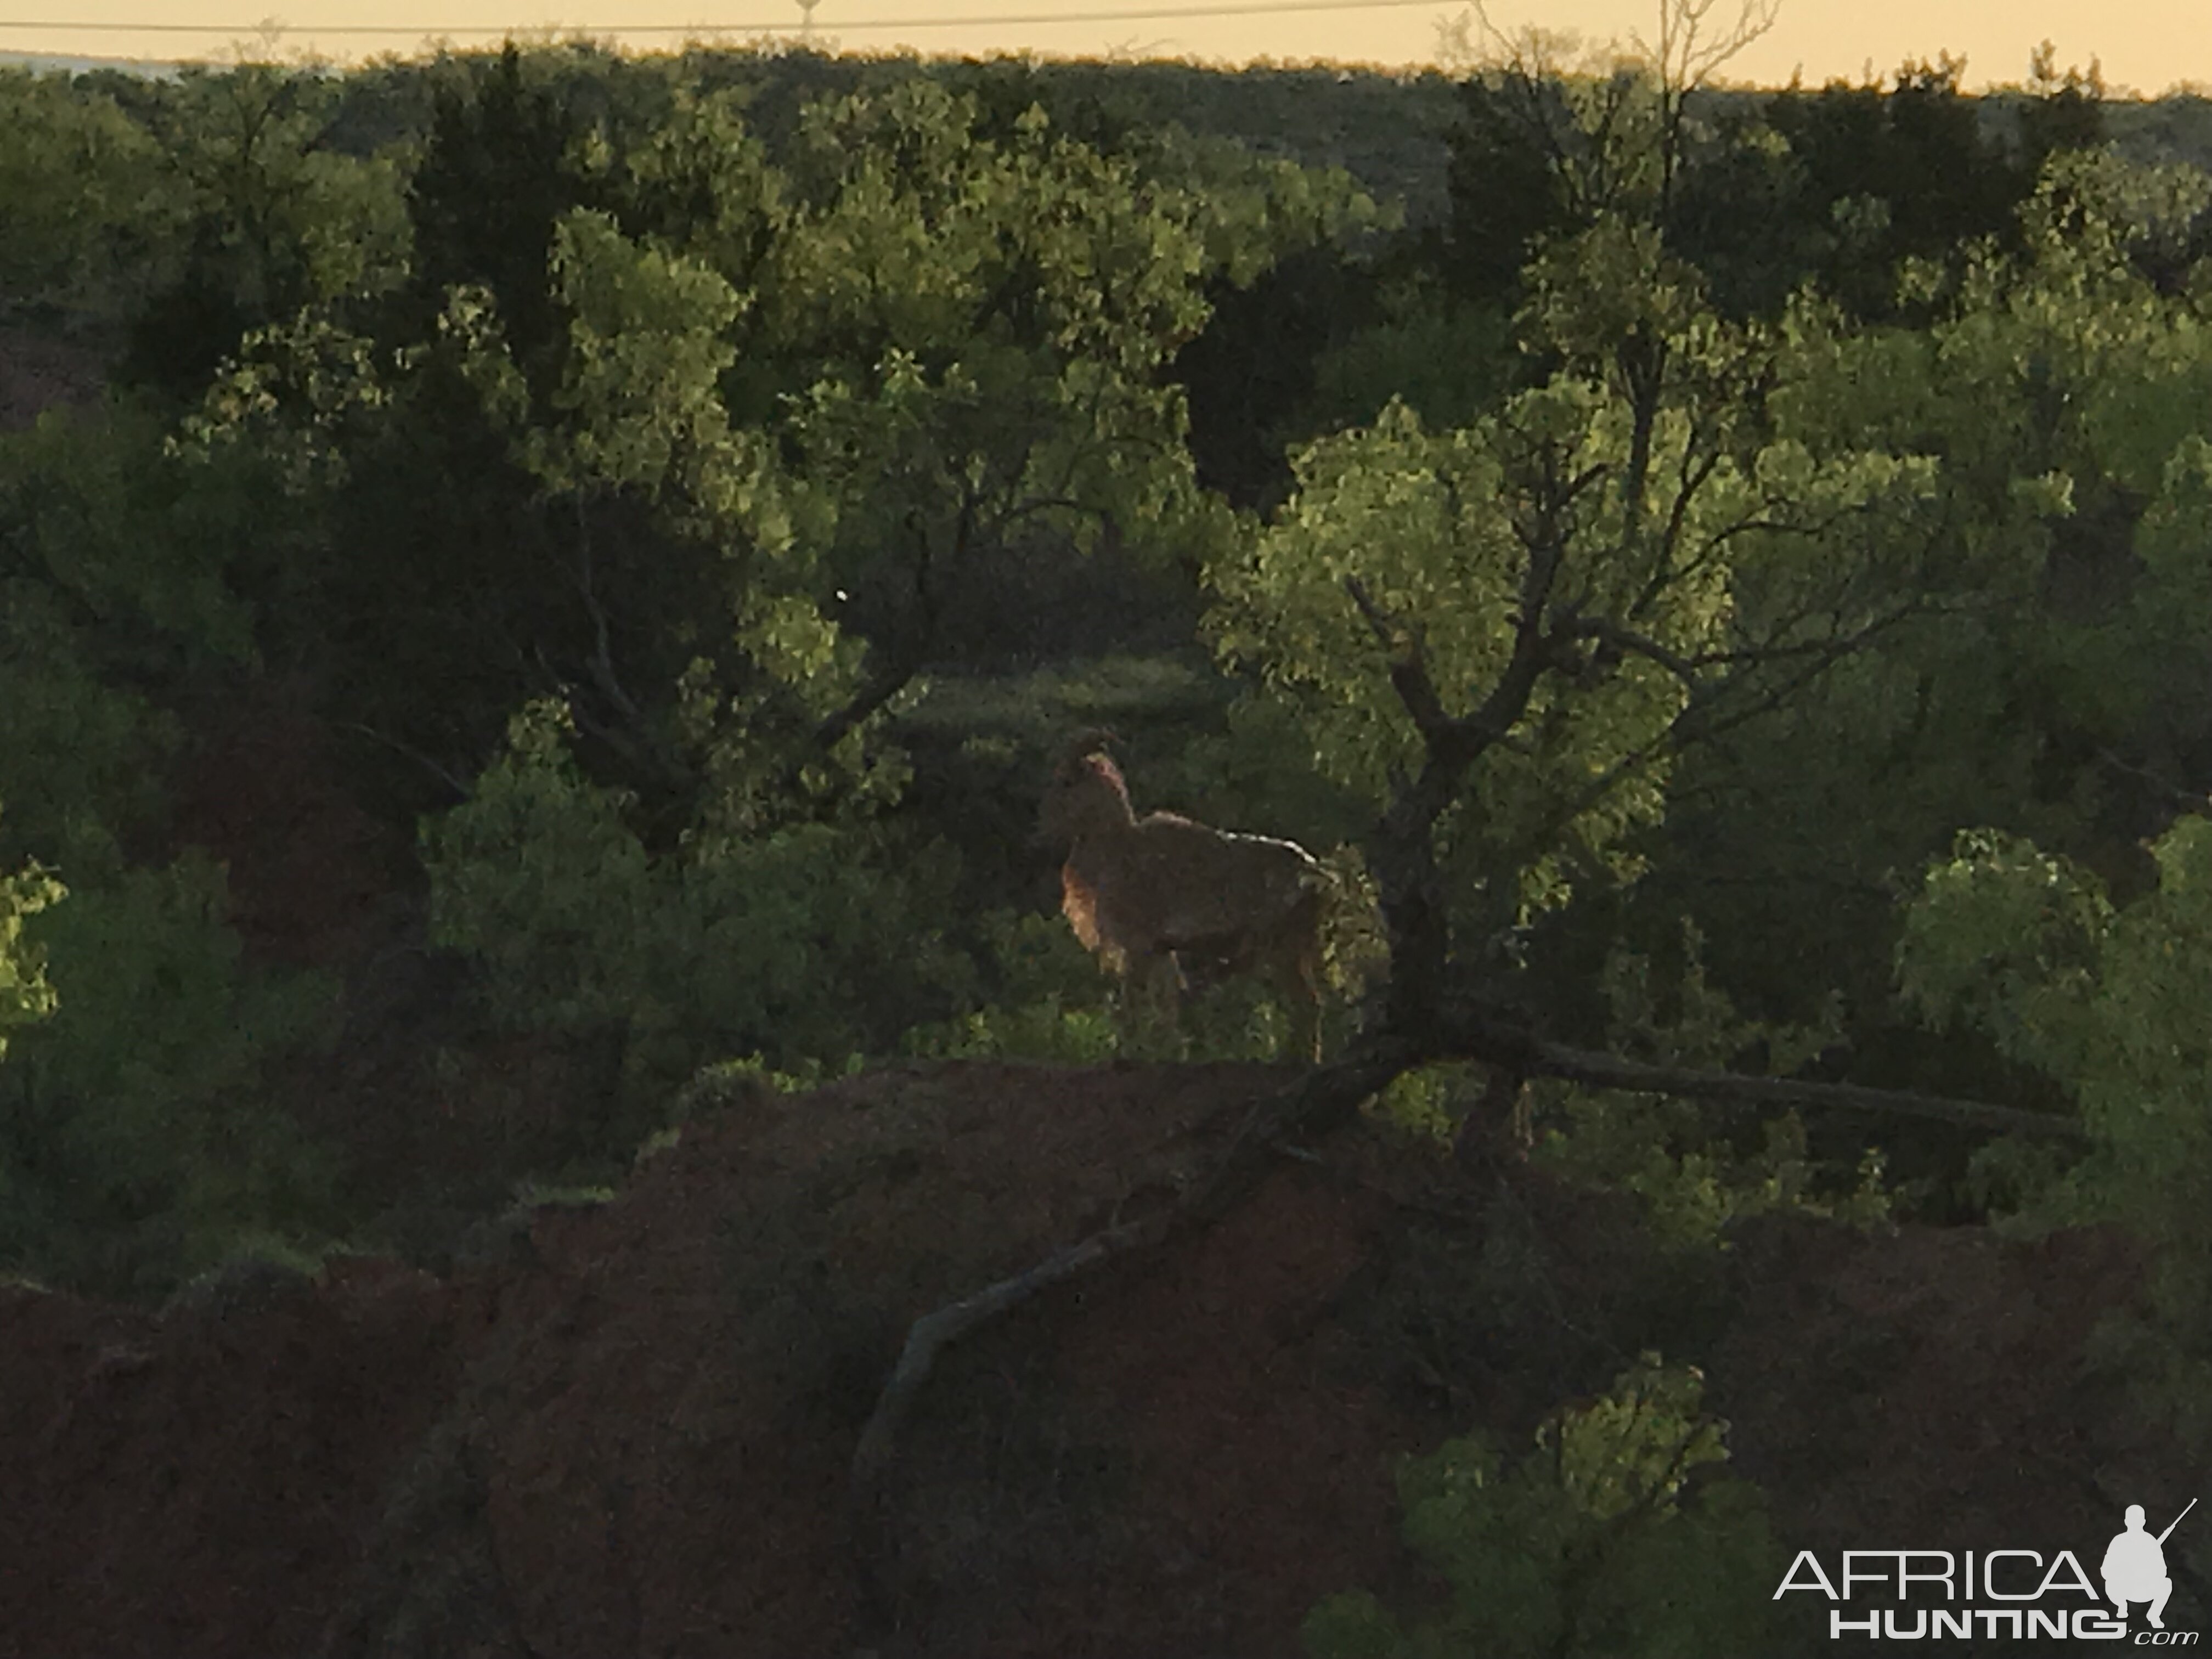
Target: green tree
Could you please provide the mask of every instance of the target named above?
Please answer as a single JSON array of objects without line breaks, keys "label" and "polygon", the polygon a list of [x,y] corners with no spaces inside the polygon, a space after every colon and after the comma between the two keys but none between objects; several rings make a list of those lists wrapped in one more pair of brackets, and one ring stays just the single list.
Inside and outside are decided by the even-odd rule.
[{"label": "green tree", "polygon": [[[66,896],[65,890],[33,863],[11,875],[0,876],[0,1068],[7,1062],[9,1033],[44,1019],[52,1012],[58,999],[46,973],[46,951],[23,936],[26,920]],[[26,1197],[9,1153],[0,1149],[0,1205],[13,1212],[26,1208]]]},{"label": "green tree", "polygon": [[2073,1098],[2093,1136],[2093,1152],[2077,1163],[2056,1167],[2015,1146],[1991,1149],[1984,1175],[2041,1222],[2120,1221],[2154,1248],[2148,1322],[2117,1331],[2131,1381],[2200,1448],[2212,1440],[2212,1420],[2203,1409],[2212,1376],[2206,1314],[2212,1299],[2212,1131],[2203,1103],[2212,1094],[2212,1052],[2200,1016],[2212,983],[2212,820],[2183,816],[2153,845],[2158,885],[2130,903],[2116,907],[2094,876],[2018,838],[1983,830],[1961,834],[1950,858],[1933,864],[1908,915],[1898,957],[1899,985],[1908,1002],[1936,1027],[1976,1031]]},{"label": "green tree", "polygon": [[[304,601],[273,618],[287,653],[313,660],[342,718],[434,767],[465,803],[425,836],[441,937],[481,958],[501,1020],[605,1034],[640,1066],[720,1042],[832,1060],[945,1008],[884,982],[896,963],[869,945],[916,920],[943,884],[928,838],[884,821],[907,775],[884,724],[927,667],[957,655],[963,629],[1055,563],[1134,544],[1166,568],[1227,539],[1230,516],[1195,483],[1170,362],[1205,323],[1209,283],[1244,282],[1367,211],[1344,183],[1276,167],[1232,178],[1214,157],[1109,155],[1058,132],[1036,108],[1006,124],[924,80],[809,106],[774,162],[744,130],[737,98],[677,85],[662,109],[614,103],[592,119],[564,118],[526,56],[507,55],[472,96],[446,110],[412,197],[422,258],[402,304],[315,306],[266,331],[213,391],[193,428],[196,457],[261,456],[324,542]],[[466,134],[481,131],[534,184],[512,211],[469,228]],[[557,739],[532,715],[502,750],[483,732],[526,702],[562,710]]]},{"label": "green tree", "polygon": [[160,149],[151,137],[107,95],[86,93],[64,76],[0,70],[0,121],[15,137],[0,157],[0,199],[8,203],[8,234],[0,245],[0,311],[18,317],[56,316],[74,323],[113,324],[144,301],[144,284],[158,276],[181,214],[162,189]]},{"label": "green tree", "polygon": [[0,868],[34,860],[15,897],[57,896],[65,878],[69,902],[8,917],[15,996],[47,1006],[47,1017],[16,1035],[0,1072],[0,1176],[7,1188],[0,1256],[58,1280],[110,1293],[159,1290],[209,1263],[241,1233],[319,1234],[341,1219],[326,1185],[327,1164],[269,1091],[273,1064],[320,1035],[328,985],[250,968],[228,919],[223,873],[198,857],[167,858],[164,778],[179,744],[179,700],[234,687],[253,663],[253,607],[239,590],[258,585],[287,544],[271,525],[255,458],[231,456],[204,465],[167,453],[163,423],[126,400],[0,439],[0,789],[25,805],[0,827]]},{"label": "green tree", "polygon": [[62,870],[78,889],[110,878],[125,862],[119,840],[157,823],[161,811],[161,764],[174,749],[176,725],[164,702],[178,686],[216,682],[253,662],[255,613],[247,592],[282,592],[268,578],[291,544],[269,509],[265,471],[252,457],[227,456],[219,465],[195,466],[166,453],[163,422],[125,402],[0,437],[0,699],[10,714],[0,726],[0,784],[20,805],[0,838],[0,858],[26,853]]},{"label": "green tree", "polygon": [[337,88],[325,75],[248,63],[220,73],[189,69],[153,107],[150,125],[163,157],[159,185],[167,210],[179,216],[178,252],[164,283],[133,319],[124,376],[185,403],[199,396],[223,358],[238,351],[252,331],[288,321],[303,307],[379,295],[396,282],[406,266],[407,230],[394,156],[351,156],[329,143]]},{"label": "green tree", "polygon": [[1670,251],[1703,270],[1724,313],[1775,315],[1808,278],[1859,317],[1890,316],[1899,305],[1898,268],[1907,258],[1954,263],[1978,238],[2017,245],[2016,214],[2053,155],[2096,149],[2102,140],[2098,72],[2057,74],[2048,42],[2033,57],[2027,91],[2011,97],[2018,134],[2000,133],[1960,88],[1964,60],[1906,61],[1889,80],[1758,94],[1707,87],[1708,74],[1774,20],[1771,4],[1745,5],[1730,27],[1709,35],[1710,6],[1661,5],[1656,40],[1630,54],[1575,55],[1565,41],[1538,33],[1509,42],[1482,18],[1480,41],[1462,37],[1455,50],[1476,65],[1461,85],[1461,118],[1451,136],[1450,217],[1439,261],[1455,294],[1479,302],[1508,305],[1519,293],[1522,270],[1544,239],[1576,235],[1605,211],[1639,211],[1658,228]]},{"label": "green tree", "polygon": [[1407,1459],[1398,1479],[1407,1542],[1447,1587],[1446,1607],[1408,1629],[1367,1592],[1336,1595],[1316,1606],[1303,1629],[1304,1645],[1314,1659],[1504,1659],[1606,1656],[1624,1659],[1761,1651],[1767,1639],[1771,1589],[1782,1568],[1755,1486],[1696,1472],[1726,1461],[1725,1425],[1702,1413],[1702,1378],[1695,1370],[1664,1367],[1649,1354],[1594,1404],[1557,1413],[1537,1433],[1537,1449],[1510,1471],[1479,1437],[1455,1439],[1428,1457]]},{"label": "green tree", "polygon": [[24,921],[66,896],[66,890],[34,864],[0,879],[0,1060],[6,1060],[7,1031],[40,1021],[52,1012],[57,1000],[46,974],[45,951],[24,939]]},{"label": "green tree", "polygon": [[[2203,180],[2085,156],[2056,162],[2027,210],[2019,254],[1987,250],[1969,263],[1928,327],[1801,328],[1775,399],[1780,420],[1815,444],[1857,442],[1923,456],[1940,465],[1944,532],[1972,580],[1954,590],[1939,617],[1905,623],[1726,746],[1689,757],[1645,898],[1653,930],[1669,930],[1684,910],[1699,915],[1719,977],[1770,1017],[1792,1013],[1775,996],[1807,958],[1830,962],[1863,1018],[1884,1023],[1897,883],[1942,852],[1960,823],[1996,825],[2135,882],[2146,872],[2136,843],[2159,832],[2193,791],[2210,783],[2201,710],[2174,690],[2204,671],[2199,449],[2207,424],[2200,320],[2141,271],[2140,249],[2163,241],[2197,210]],[[1954,1043],[1923,1053],[1948,1065],[1965,1057]]]},{"label": "green tree", "polygon": [[752,1054],[784,1070],[889,1048],[899,1032],[933,1011],[936,976],[952,970],[930,933],[949,873],[941,857],[910,858],[896,869],[861,829],[797,823],[752,833],[700,830],[666,852],[650,851],[629,821],[633,801],[584,777],[571,756],[565,710],[541,703],[516,717],[507,753],[483,774],[470,802],[425,825],[433,939],[477,960],[494,1021],[507,1028],[612,1038],[618,1110],[612,1128],[635,1140],[645,1127],[635,1115],[708,1060]]},{"label": "green tree", "polygon": [[[1580,228],[1547,236],[1525,272],[1516,331],[1540,380],[1458,431],[1431,432],[1402,410],[1302,452],[1298,494],[1265,530],[1209,567],[1209,631],[1223,659],[1311,737],[1318,765],[1375,814],[1368,848],[1392,943],[1380,1036],[1409,1058],[1483,1060],[1505,1087],[1526,1077],[1786,1104],[1800,1096],[1577,1046],[1603,1032],[1602,967],[1653,856],[1711,875],[1717,813],[1737,848],[1763,831],[1741,799],[1826,791],[1821,809],[1787,821],[1789,860],[1881,894],[1881,854],[1919,858],[1976,798],[2081,815],[2036,749],[2052,727],[1992,687],[2089,696],[2087,680],[2052,670],[2081,643],[2039,606],[2053,549],[2075,507],[2094,380],[2082,380],[2083,407],[2038,400],[2036,377],[2128,334],[2172,340],[2179,316],[2148,293],[2128,250],[2185,205],[2178,189],[2094,157],[2058,163],[2026,215],[2017,255],[1985,246],[1951,273],[1930,264],[1912,276],[1941,305],[1939,330],[1863,323],[1815,294],[1801,295],[1775,324],[1729,319],[1668,236],[1701,53],[1692,30],[1565,106],[1575,126],[1553,155],[1559,187],[1594,204]],[[1760,1020],[1813,1021],[1838,981],[1881,1002],[1880,952],[1847,948],[1826,980],[1778,946],[1749,1009]],[[1916,761],[1929,708],[1942,712],[1948,767],[1864,806],[1886,762]],[[1649,950],[1689,911],[1716,935],[1678,883],[1630,937]],[[2005,1118],[1993,1109],[1891,1097],[1891,1109],[1985,1125]],[[1872,711],[1838,765],[1806,739]],[[1980,665],[2032,643],[2017,678],[1976,681]],[[2075,343],[2041,357],[2025,341],[2063,318]],[[1692,786],[1706,817],[1669,834],[1669,809]],[[1732,994],[1747,957],[1717,941],[1719,989]],[[1833,870],[1826,838],[1881,824]],[[1979,756],[1978,721],[2002,732],[2002,746]]]},{"label": "green tree", "polygon": [[[994,137],[972,105],[921,80],[811,107],[775,167],[745,134],[734,96],[678,89],[653,125],[569,123],[558,161],[528,58],[507,58],[479,97],[477,121],[520,157],[526,128],[552,176],[470,249],[452,133],[427,158],[414,195],[424,257],[405,305],[383,314],[322,308],[270,333],[210,401],[206,434],[301,457],[300,509],[320,519],[331,545],[307,638],[341,641],[333,670],[359,722],[463,780],[491,753],[508,711],[532,695],[568,701],[592,767],[611,767],[658,817],[680,823],[703,791],[733,822],[796,809],[869,782],[866,730],[922,667],[953,647],[963,613],[998,605],[1028,570],[1104,545],[1143,545],[1163,560],[1218,536],[1220,520],[1192,481],[1179,398],[1159,371],[1204,321],[1206,285],[1218,274],[1242,282],[1357,210],[1347,191],[1283,168],[1240,189],[1200,190],[1055,134],[1040,112]],[[394,682],[440,686],[435,706],[391,707]]]},{"label": "green tree", "polygon": [[1165,371],[1207,321],[1209,290],[1250,284],[1286,255],[1323,240],[1370,212],[1345,181],[1279,165],[1232,172],[1211,155],[1170,149],[1155,159],[1109,155],[1057,131],[1037,106],[1017,118],[1007,137],[986,140],[971,104],[917,82],[880,100],[817,106],[803,123],[790,167],[799,217],[755,325],[770,338],[801,342],[803,391],[792,404],[799,488],[835,525],[831,568],[872,647],[871,675],[855,699],[823,729],[826,737],[878,705],[945,648],[952,620],[1037,590],[1035,569],[1107,547],[1136,547],[1159,565],[1196,558],[1221,535],[1222,514],[1199,490],[1187,448],[1183,400]]},{"label": "green tree", "polygon": [[[1704,314],[1686,284],[1664,280],[1633,228],[1609,222],[1542,275],[1540,327],[1593,366],[1561,374],[1468,430],[1430,434],[1404,411],[1305,452],[1299,496],[1250,550],[1214,566],[1212,629],[1224,656],[1264,676],[1264,696],[1292,701],[1331,774],[1364,793],[1382,819],[1375,861],[1393,934],[1395,1024],[1410,1034],[1430,1024],[1448,985],[1481,966],[1534,916],[1565,903],[1580,879],[1633,872],[1632,831],[1662,815],[1668,770],[1682,745],[1759,714],[1950,584],[1928,508],[1936,475],[1929,460],[1840,445],[1819,448],[1763,432],[1747,390],[1780,368],[1770,343]],[[1656,380],[1596,366],[1606,339],[1640,333]]]},{"label": "green tree", "polygon": [[269,1097],[264,1074],[273,1060],[323,1031],[332,988],[309,976],[275,976],[246,968],[237,934],[226,925],[223,876],[204,860],[186,859],[166,869],[133,870],[94,890],[78,890],[34,921],[26,937],[45,957],[55,1003],[50,1018],[18,1036],[0,1070],[0,1160],[13,1200],[0,1226],[0,1256],[65,1282],[112,1294],[161,1291],[218,1260],[239,1236],[273,1231],[313,1239],[340,1220],[327,1186],[331,1166]]}]

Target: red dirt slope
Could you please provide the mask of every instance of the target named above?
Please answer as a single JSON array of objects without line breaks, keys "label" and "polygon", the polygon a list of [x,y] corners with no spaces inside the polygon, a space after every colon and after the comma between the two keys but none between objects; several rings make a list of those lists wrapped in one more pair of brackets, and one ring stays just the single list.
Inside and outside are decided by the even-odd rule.
[{"label": "red dirt slope", "polygon": [[[842,1513],[846,1462],[910,1320],[1109,1220],[1167,1200],[1273,1073],[1261,1066],[1062,1068],[934,1064],[877,1072],[797,1100],[738,1093],[603,1207],[534,1212],[449,1282],[359,1261],[310,1283],[240,1273],[151,1316],[20,1289],[0,1293],[0,1653],[55,1659],[434,1656],[811,1659],[856,1651],[981,1659],[1285,1656],[1306,1607],[1332,1589],[1406,1582],[1395,1542],[1389,1457],[1481,1420],[1512,1444],[1562,1393],[1602,1385],[1617,1356],[1570,1342],[1635,1324],[1622,1286],[1653,1283],[1651,1250],[1625,1212],[1516,1172],[1475,1180],[1355,1127],[1311,1164],[1286,1161],[1249,1205],[1194,1245],[1054,1291],[951,1354],[914,1417],[895,1479],[896,1632],[870,1626]],[[1747,1233],[1722,1294],[1726,1334],[1709,1353],[1714,1404],[1734,1419],[1738,1472],[1764,1482],[1790,1547],[1887,1547],[2029,1513],[2054,1534],[2110,1533],[2105,1480],[2155,1505],[2183,1474],[2123,1440],[2113,1401],[2080,1385],[2081,1343],[2096,1311],[2128,1295],[2134,1267],[2112,1240],[2076,1236],[2028,1250],[1964,1232],[1869,1237],[1796,1223]],[[1468,1299],[1450,1379],[1392,1321],[1437,1261],[1533,1262],[1542,1320],[1517,1325]],[[1899,1518],[1884,1472],[1911,1486]]]}]

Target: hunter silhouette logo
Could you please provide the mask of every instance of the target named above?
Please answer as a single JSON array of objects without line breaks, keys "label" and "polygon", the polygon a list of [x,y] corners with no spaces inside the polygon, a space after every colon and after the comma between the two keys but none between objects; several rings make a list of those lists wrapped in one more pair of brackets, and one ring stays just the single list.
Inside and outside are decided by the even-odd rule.
[{"label": "hunter silhouette logo", "polygon": [[[2123,1530],[2112,1537],[2100,1562],[2101,1594],[2074,1551],[2006,1548],[1957,1552],[1929,1548],[1845,1550],[1833,1574],[1811,1550],[1801,1550],[1775,1592],[1775,1599],[1808,1591],[1828,1601],[1830,1639],[1921,1640],[1949,1637],[2020,1640],[2119,1641],[2140,1647],[2195,1646],[2202,1632],[2166,1630],[2163,1617],[2174,1586],[2164,1555],[2164,1544],[2198,1502],[2192,1498],[2160,1534],[2150,1534],[2143,1505],[2128,1505]],[[2130,1604],[2148,1605],[2147,1626],[2130,1632]]]},{"label": "hunter silhouette logo", "polygon": [[2173,1587],[2164,1561],[2163,1544],[2197,1501],[2192,1498],[2181,1513],[2154,1539],[2145,1531],[2146,1512],[2142,1504],[2130,1504],[2124,1512],[2125,1529],[2113,1537],[2102,1560],[2101,1575],[2107,1594],[2122,1621],[2127,1620],[2130,1602],[2149,1601],[2148,1625],[2156,1631],[2164,1629],[2162,1614]]}]

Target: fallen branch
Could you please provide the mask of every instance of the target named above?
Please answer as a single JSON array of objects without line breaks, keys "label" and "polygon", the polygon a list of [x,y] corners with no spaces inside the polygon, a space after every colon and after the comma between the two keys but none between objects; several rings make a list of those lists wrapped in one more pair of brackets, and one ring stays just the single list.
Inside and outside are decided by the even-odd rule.
[{"label": "fallen branch", "polygon": [[2025,1135],[2087,1140],[2088,1132],[2077,1118],[1984,1103],[1858,1085],[1748,1076],[1688,1068],[1646,1065],[1608,1054],[1547,1046],[1534,1068],[1538,1073],[1592,1086],[1702,1099],[1726,1104],[1838,1110],[1876,1115],[1914,1117]]},{"label": "fallen branch", "polygon": [[1881,1116],[1917,1118],[2014,1133],[2086,1141],[2087,1130],[2077,1118],[1963,1099],[1859,1085],[1747,1075],[1729,1072],[1639,1062],[1603,1052],[1574,1048],[1537,1037],[1524,1027],[1479,1008],[1460,1011],[1443,1034],[1431,1059],[1470,1059],[1534,1077],[1552,1077],[1591,1087],[1711,1101],[1723,1104],[1853,1112]]},{"label": "fallen branch", "polygon": [[945,1350],[963,1337],[1057,1285],[1188,1231],[1200,1231],[1227,1214],[1254,1185],[1283,1137],[1295,1131],[1325,1131],[1348,1118],[1411,1062],[1395,1045],[1377,1044],[1304,1074],[1295,1084],[1258,1102],[1206,1177],[1188,1188],[1172,1204],[1142,1218],[1110,1225],[1047,1257],[1035,1266],[926,1315],[913,1323],[898,1360],[861,1435],[852,1462],[848,1486],[857,1570],[864,1589],[887,1623],[895,1606],[884,1581],[884,1483],[896,1459],[901,1430]]},{"label": "fallen branch", "polygon": [[899,1359],[860,1437],[852,1464],[851,1484],[857,1510],[875,1499],[895,1452],[898,1431],[944,1351],[969,1330],[1003,1314],[1041,1291],[1123,1252],[1165,1238],[1175,1210],[1170,1208],[1101,1231],[1053,1255],[1036,1266],[916,1320],[911,1328]]}]

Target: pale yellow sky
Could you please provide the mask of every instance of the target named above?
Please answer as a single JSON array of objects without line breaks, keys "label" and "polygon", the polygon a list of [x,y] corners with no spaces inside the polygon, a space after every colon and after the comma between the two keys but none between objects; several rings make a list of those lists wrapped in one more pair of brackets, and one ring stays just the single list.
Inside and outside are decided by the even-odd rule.
[{"label": "pale yellow sky", "polygon": [[[1784,0],[1776,27],[1729,67],[1728,78],[1778,85],[1801,67],[1808,82],[1893,70],[1904,58],[1965,54],[1969,87],[2022,79],[2035,44],[2051,39],[2061,66],[2100,58],[2108,82],[2153,96],[2185,81],[2212,84],[2212,7],[2200,0]],[[743,35],[747,26],[796,22],[798,0],[9,0],[0,22],[52,21],[53,27],[0,27],[0,51],[115,57],[223,58],[264,19],[283,24],[278,54],[308,49],[345,62],[371,52],[414,52],[446,31],[460,46],[495,39],[460,30],[562,30],[669,25]],[[969,52],[1030,51],[1054,55],[1135,54],[1237,63],[1261,57],[1420,65],[1437,61],[1438,24],[1464,13],[1464,6],[1426,3],[1208,16],[1178,15],[1060,22],[980,21],[1153,10],[1177,14],[1200,9],[1207,0],[816,0],[817,38],[848,49]],[[1492,20],[1510,33],[1532,22],[1601,40],[1651,27],[1652,0],[1491,0]],[[217,33],[101,33],[68,26],[91,21],[218,26]],[[345,24],[399,27],[403,34],[372,36],[324,33]],[[675,46],[680,35],[623,37],[632,46]],[[919,27],[924,19],[969,19],[954,27]],[[1716,18],[1735,2],[1717,0]]]}]

